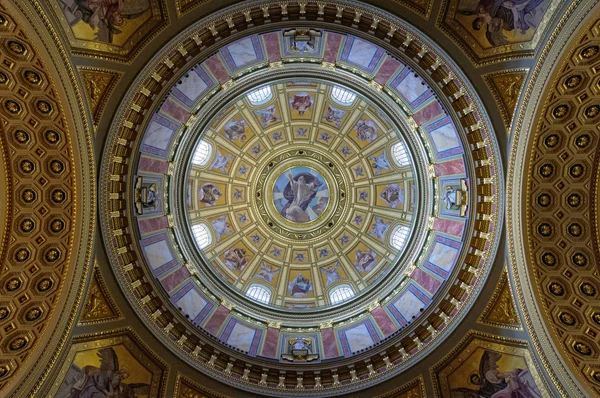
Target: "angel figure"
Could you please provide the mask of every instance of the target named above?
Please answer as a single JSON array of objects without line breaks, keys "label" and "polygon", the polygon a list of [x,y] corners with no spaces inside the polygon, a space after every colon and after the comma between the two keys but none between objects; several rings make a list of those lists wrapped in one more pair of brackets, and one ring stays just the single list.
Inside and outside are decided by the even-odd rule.
[{"label": "angel figure", "polygon": [[279,267],[276,267],[268,265],[263,262],[261,262],[260,266],[260,270],[258,274],[255,276],[258,278],[264,279],[267,283],[272,283],[273,280],[275,275],[279,273],[280,270]]},{"label": "angel figure", "polygon": [[499,372],[497,363],[503,354],[486,350],[480,360],[479,371],[470,375],[469,380],[471,384],[479,386],[479,390],[475,390],[468,388],[460,388],[452,389],[451,394],[451,398],[541,398],[542,396],[540,391],[537,387],[529,371],[517,368],[510,372]]},{"label": "angel figure", "polygon": [[113,348],[109,348],[98,349],[97,355],[100,359],[100,368],[90,365],[80,368],[76,365],[72,364],[57,395],[58,398],[134,398],[139,394],[150,394],[150,385],[143,383],[135,383],[127,384],[122,381],[130,377],[130,371],[125,368],[120,368],[117,355]]},{"label": "angel figure", "polygon": [[326,286],[329,286],[330,284],[335,282],[341,279],[341,277],[338,272],[338,269],[340,265],[339,261],[334,264],[329,265],[327,266],[321,267],[321,270],[325,272],[327,277]]}]

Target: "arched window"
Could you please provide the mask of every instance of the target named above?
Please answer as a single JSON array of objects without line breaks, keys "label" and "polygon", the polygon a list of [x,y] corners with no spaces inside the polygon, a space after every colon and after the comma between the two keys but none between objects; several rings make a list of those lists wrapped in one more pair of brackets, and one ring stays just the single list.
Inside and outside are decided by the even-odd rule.
[{"label": "arched window", "polygon": [[399,142],[392,146],[391,150],[395,163],[400,167],[406,166],[410,165],[410,160],[405,146],[403,142]]},{"label": "arched window", "polygon": [[356,94],[355,94],[350,91],[338,86],[334,86],[331,95],[334,101],[342,105],[348,106],[352,104],[356,98]]},{"label": "arched window", "polygon": [[209,246],[212,241],[212,237],[209,228],[205,224],[201,223],[200,224],[196,224],[192,226],[192,232],[196,242],[198,246],[201,250]]},{"label": "arched window", "polygon": [[264,303],[269,303],[271,296],[271,292],[266,288],[259,284],[251,284],[247,291],[246,295],[252,299]]},{"label": "arched window", "polygon": [[351,298],[355,295],[353,290],[351,286],[347,284],[343,284],[334,288],[330,291],[329,296],[331,304],[336,304],[347,300]]},{"label": "arched window", "polygon": [[195,150],[194,154],[192,158],[192,162],[194,165],[203,166],[207,164],[210,157],[212,153],[212,145],[202,139],[198,144]]},{"label": "arched window", "polygon": [[272,98],[272,91],[270,86],[264,86],[247,94],[248,99],[252,105],[259,105],[263,104],[268,101]]},{"label": "arched window", "polygon": [[400,250],[403,248],[406,243],[409,232],[409,228],[401,225],[394,228],[391,235],[391,244],[395,249]]}]

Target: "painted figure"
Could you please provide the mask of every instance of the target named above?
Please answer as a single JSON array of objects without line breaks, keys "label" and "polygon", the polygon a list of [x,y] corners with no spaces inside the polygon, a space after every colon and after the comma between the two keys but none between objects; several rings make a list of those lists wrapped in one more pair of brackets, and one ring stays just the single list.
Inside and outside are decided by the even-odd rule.
[{"label": "painted figure", "polygon": [[208,182],[203,184],[200,188],[199,193],[199,198],[198,196],[199,201],[207,206],[212,206],[222,195],[222,193],[217,187],[214,183]]},{"label": "painted figure", "polygon": [[247,127],[247,123],[243,120],[231,120],[226,123],[224,127],[224,134],[229,140],[233,141],[238,140],[242,141],[242,142],[246,140],[246,133],[245,131]]},{"label": "painted figure", "polygon": [[265,109],[261,110],[257,110],[253,112],[260,117],[261,124],[263,128],[266,128],[270,122],[275,122],[280,119],[279,117],[275,116],[276,110],[275,105],[271,105]]},{"label": "painted figure", "polygon": [[403,190],[396,184],[389,184],[380,194],[381,199],[386,202],[387,206],[393,208],[397,208],[403,201]]},{"label": "painted figure", "polygon": [[102,398],[106,397],[121,398],[133,398],[140,394],[148,394],[150,389],[150,385],[143,383],[127,384],[123,382],[131,376],[130,371],[125,368],[120,368],[117,355],[113,348],[108,348],[98,349],[97,355],[100,359],[100,367],[89,365],[82,368],[72,364],[56,397],[61,398]]},{"label": "painted figure", "polygon": [[374,170],[375,170],[374,175],[378,175],[384,170],[390,170],[391,168],[390,164],[387,158],[387,154],[384,150],[379,156],[369,156],[369,160],[373,163],[371,165]]},{"label": "painted figure", "polygon": [[311,109],[314,103],[314,98],[306,92],[301,92],[294,95],[289,101],[291,106],[294,110],[298,111],[299,115],[303,115],[307,111]]},{"label": "painted figure", "polygon": [[359,120],[355,126],[357,137],[358,140],[369,142],[369,143],[373,141],[377,138],[378,134],[378,128],[374,121],[370,120]]},{"label": "painted figure", "polygon": [[292,297],[305,297],[312,289],[312,285],[310,279],[306,278],[300,273],[288,284],[288,288],[289,292]]},{"label": "painted figure", "polygon": [[331,106],[328,106],[323,116],[323,119],[328,122],[332,123],[336,126],[335,127],[339,129],[341,126],[343,117],[346,112],[342,110],[335,108]]},{"label": "painted figure", "polygon": [[508,372],[500,372],[497,363],[503,354],[486,350],[481,358],[479,368],[479,372],[475,372],[469,376],[470,383],[480,387],[477,391],[469,388],[457,388],[452,390],[452,398],[542,398],[542,395],[535,383],[532,376],[528,370],[518,369]]},{"label": "painted figure", "polygon": [[82,21],[89,25],[91,29],[97,29],[95,39],[101,42],[108,43],[112,43],[115,35],[123,32],[119,29],[125,25],[125,19],[134,19],[139,17],[151,8],[149,0],[135,0],[131,1],[119,0],[61,0],[63,10],[72,27],[78,22]]},{"label": "painted figure", "polygon": [[223,172],[223,173],[227,173],[227,167],[229,167],[229,163],[230,161],[233,157],[234,156],[230,154],[224,157],[218,149],[215,156],[215,158],[209,168],[209,169],[214,170],[219,170]]},{"label": "painted figure", "polygon": [[321,267],[321,270],[325,272],[327,277],[326,286],[329,286],[330,284],[335,282],[341,279],[341,277],[338,272],[338,269],[340,265],[339,262],[335,262],[337,263],[333,264],[323,267]]},{"label": "painted figure", "polygon": [[227,216],[224,215],[213,221],[211,223],[215,232],[216,236],[216,240],[218,241],[222,238],[221,237],[227,234],[231,234],[233,232],[231,231],[229,222],[227,220]]},{"label": "painted figure", "polygon": [[510,42],[503,32],[512,32],[515,36],[518,34],[525,35],[530,28],[537,28],[541,21],[550,4],[550,0],[480,0],[475,9],[458,11],[466,15],[477,15],[472,24],[472,28],[476,31],[480,31],[484,24],[486,25],[486,38],[492,46],[497,46],[507,44]]},{"label": "painted figure", "polygon": [[[315,197],[318,190],[322,183],[320,180],[311,174],[303,172],[299,173],[295,176],[290,172],[287,174],[289,181],[284,190],[283,195],[287,201],[280,213],[287,219],[296,222],[308,222],[310,219],[307,209],[310,203]],[[323,197],[319,199],[328,199]]]},{"label": "painted figure", "polygon": [[260,269],[259,273],[254,277],[260,278],[271,284],[273,280],[275,275],[279,273],[280,270],[279,267],[272,266],[268,265],[263,262],[262,261],[260,265]]},{"label": "painted figure", "polygon": [[356,250],[356,255],[354,265],[358,272],[366,272],[370,271],[375,267],[376,261],[376,254],[373,250],[369,249],[366,251]]},{"label": "painted figure", "polygon": [[239,248],[231,248],[224,252],[223,256],[225,264],[229,269],[236,271],[242,271],[247,265],[248,261],[246,258],[246,250]]},{"label": "painted figure", "polygon": [[372,230],[368,232],[370,236],[373,236],[383,240],[388,230],[391,225],[391,221],[386,223],[380,218],[381,217],[375,216],[375,221],[373,225],[372,226]]}]

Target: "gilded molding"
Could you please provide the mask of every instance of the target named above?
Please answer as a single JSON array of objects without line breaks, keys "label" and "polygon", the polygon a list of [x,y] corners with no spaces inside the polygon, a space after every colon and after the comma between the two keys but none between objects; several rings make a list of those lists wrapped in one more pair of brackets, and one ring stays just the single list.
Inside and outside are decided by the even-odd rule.
[{"label": "gilded molding", "polygon": [[489,73],[483,75],[484,80],[490,91],[501,113],[506,129],[507,136],[510,129],[515,112],[529,69],[527,68],[520,68],[518,69],[512,69]]},{"label": "gilded molding", "polygon": [[485,325],[510,329],[515,330],[523,330],[520,321],[516,307],[512,297],[512,293],[508,279],[508,275],[506,269],[504,269],[491,297],[483,312],[478,319],[477,322]]},{"label": "gilded molding", "polygon": [[94,67],[78,66],[77,68],[81,78],[83,90],[86,94],[87,102],[93,120],[95,132],[97,130],[105,108],[118,81],[123,74],[120,72]]},{"label": "gilded molding", "polygon": [[96,259],[91,280],[88,289],[87,297],[85,301],[78,321],[78,325],[85,325],[102,323],[122,319],[122,316],[117,306],[108,291],[105,284]]}]

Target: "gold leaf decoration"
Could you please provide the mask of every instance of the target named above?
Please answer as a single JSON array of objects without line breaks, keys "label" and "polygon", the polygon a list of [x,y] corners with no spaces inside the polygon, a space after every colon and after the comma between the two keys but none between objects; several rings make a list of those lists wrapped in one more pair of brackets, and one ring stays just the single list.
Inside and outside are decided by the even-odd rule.
[{"label": "gold leaf decoration", "polygon": [[512,293],[509,283],[506,269],[504,269],[499,281],[489,302],[484,311],[478,320],[478,322],[483,324],[511,329],[522,330],[520,321],[515,304],[513,300]]},{"label": "gold leaf decoration", "polygon": [[110,297],[103,281],[97,265],[94,268],[93,274],[88,293],[83,310],[82,311],[79,323],[80,325],[110,321],[119,318],[120,314],[116,306]]},{"label": "gold leaf decoration", "polygon": [[97,129],[108,99],[120,75],[117,73],[112,71],[95,68],[89,68],[81,67],[80,72],[89,107],[94,121],[94,127]]},{"label": "gold leaf decoration", "polygon": [[207,389],[187,378],[179,375],[177,377],[174,397],[179,398],[225,398],[225,396],[211,391]]},{"label": "gold leaf decoration", "polygon": [[491,74],[484,76],[487,84],[500,110],[507,131],[510,129],[515,109],[525,81],[528,69],[514,69]]}]

